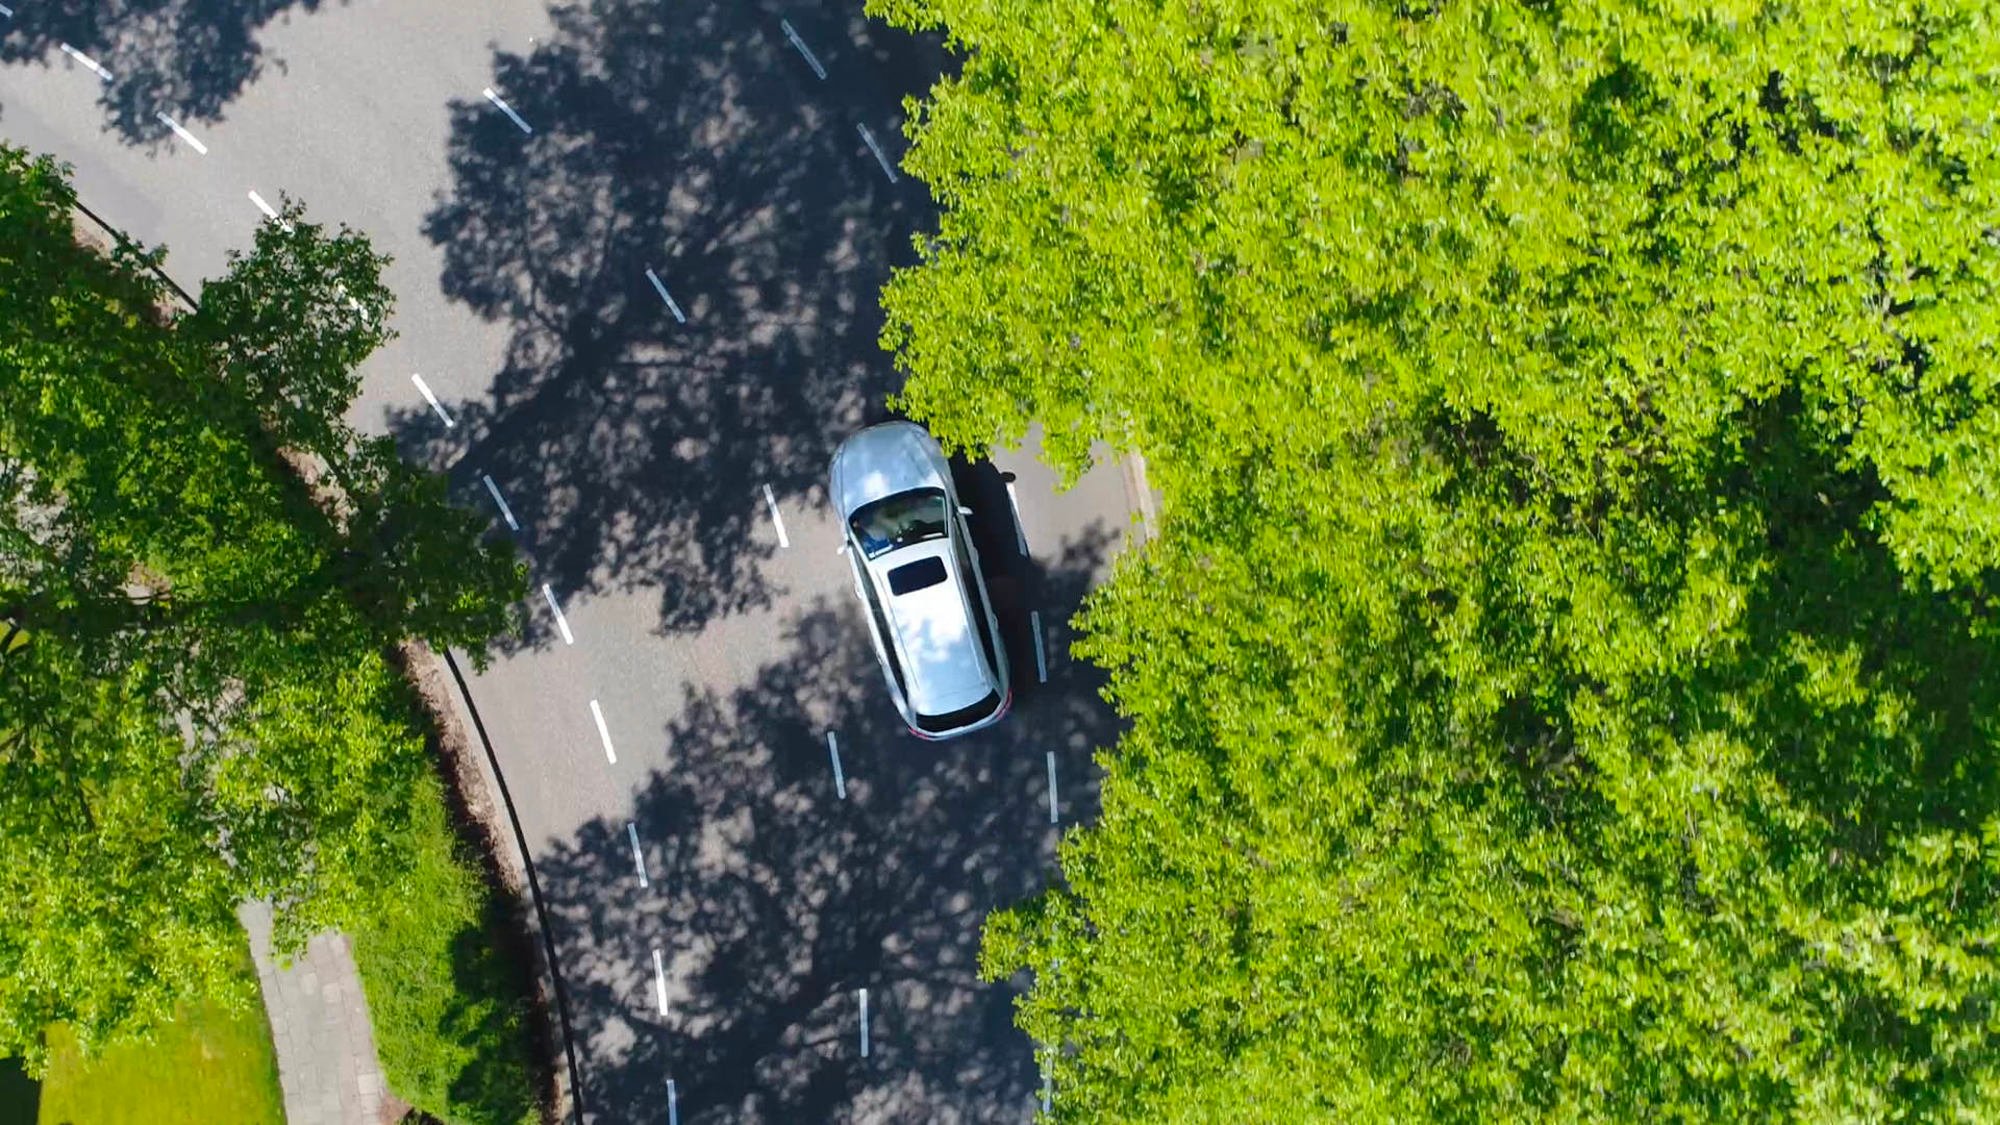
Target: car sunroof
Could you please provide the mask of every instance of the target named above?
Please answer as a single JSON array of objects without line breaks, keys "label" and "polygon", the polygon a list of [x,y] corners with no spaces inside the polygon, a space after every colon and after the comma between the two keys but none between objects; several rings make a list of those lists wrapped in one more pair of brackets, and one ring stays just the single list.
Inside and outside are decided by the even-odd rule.
[{"label": "car sunroof", "polygon": [[887,574],[888,583],[892,594],[901,596],[944,582],[947,577],[947,572],[941,557],[929,556],[890,570]]}]

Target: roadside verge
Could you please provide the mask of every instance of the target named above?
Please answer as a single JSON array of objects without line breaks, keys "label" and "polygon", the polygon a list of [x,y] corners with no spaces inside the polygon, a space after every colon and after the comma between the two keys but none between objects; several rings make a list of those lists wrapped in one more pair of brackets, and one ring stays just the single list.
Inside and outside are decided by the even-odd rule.
[{"label": "roadside verge", "polygon": [[550,1067],[550,1120],[582,1119],[581,1083],[567,999],[547,913],[533,867],[532,855],[488,734],[471,700],[469,686],[457,659],[447,651],[442,655],[414,642],[404,647],[406,676],[422,697],[434,724],[440,760],[450,773],[463,818],[478,830],[494,884],[508,895],[517,919],[531,937],[526,949],[534,964],[535,1001],[543,1016],[539,1021],[541,1054],[551,1060],[560,1052],[565,1065]]},{"label": "roadside verge", "polygon": [[[409,752],[414,756],[421,735],[429,766],[391,830],[402,839],[391,891],[345,923],[346,934],[317,934],[285,972],[302,968],[329,1005],[288,1004],[272,991],[280,976],[267,978],[266,1011],[285,1067],[284,1047],[292,1045],[294,1070],[329,1071],[346,1078],[379,1073],[389,1090],[446,1122],[476,1120],[516,1125],[550,1118],[559,1099],[545,1005],[532,929],[523,920],[498,834],[478,813],[484,788],[465,790],[460,761],[446,750],[461,728],[420,648],[404,645],[355,657],[385,662],[409,689],[388,705],[408,715]],[[280,447],[277,469],[336,522],[348,508],[344,495],[310,458]],[[121,232],[74,198],[74,235],[87,246],[131,245]],[[164,319],[195,309],[194,298],[154,262],[149,267],[167,288],[157,310]],[[315,958],[329,942],[351,957]],[[357,1112],[333,1110],[331,1121],[350,1122]],[[257,927],[254,905],[245,927]]]}]

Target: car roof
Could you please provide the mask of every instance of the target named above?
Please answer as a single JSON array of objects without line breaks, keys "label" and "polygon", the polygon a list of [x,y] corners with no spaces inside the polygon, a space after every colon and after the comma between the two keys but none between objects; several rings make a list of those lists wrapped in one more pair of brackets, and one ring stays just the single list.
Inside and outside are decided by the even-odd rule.
[{"label": "car roof", "polygon": [[[982,661],[977,635],[964,592],[965,575],[959,574],[949,539],[936,539],[894,550],[868,562],[898,652],[905,669],[905,689],[910,706],[921,715],[943,715],[972,706],[994,693],[994,684]],[[946,580],[905,594],[890,593],[887,572],[929,558],[939,559],[946,569]]]}]

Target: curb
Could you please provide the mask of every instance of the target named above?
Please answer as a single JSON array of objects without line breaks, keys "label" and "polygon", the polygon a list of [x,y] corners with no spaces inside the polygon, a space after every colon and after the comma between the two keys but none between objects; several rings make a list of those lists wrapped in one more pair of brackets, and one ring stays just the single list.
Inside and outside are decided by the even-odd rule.
[{"label": "curb", "polygon": [[[112,239],[121,247],[135,251],[140,249],[129,241],[122,231],[97,214],[86,205],[72,192],[70,205],[74,211],[88,218],[95,227]],[[155,261],[148,263],[149,270],[180,300],[184,309],[190,312],[197,311],[198,301]]]},{"label": "curb", "polygon": [[[472,785],[479,786],[478,803],[466,801],[487,822],[496,802],[505,810],[511,847],[498,845],[496,825],[488,823],[484,826],[495,844],[491,852],[509,885],[502,889],[531,907],[524,915],[535,936],[537,1000],[557,1016],[553,1030],[560,1035],[560,1047],[566,1066],[552,1066],[552,1101],[548,1120],[558,1122],[572,1117],[581,1125],[584,1113],[581,1080],[568,1001],[552,930],[526,838],[490,738],[471,697],[468,682],[458,661],[448,649],[440,654],[421,644],[405,645],[416,657],[410,666],[426,665],[434,683],[447,673],[456,689],[437,692],[451,701],[441,707],[422,689],[441,743],[461,789],[470,798]],[[475,732],[483,754],[469,753],[472,742],[467,730]]]},{"label": "curb", "polygon": [[1159,536],[1159,508],[1163,498],[1153,489],[1148,480],[1146,457],[1136,450],[1120,458],[1120,466],[1127,492],[1128,507],[1137,513],[1145,541],[1155,539]]}]

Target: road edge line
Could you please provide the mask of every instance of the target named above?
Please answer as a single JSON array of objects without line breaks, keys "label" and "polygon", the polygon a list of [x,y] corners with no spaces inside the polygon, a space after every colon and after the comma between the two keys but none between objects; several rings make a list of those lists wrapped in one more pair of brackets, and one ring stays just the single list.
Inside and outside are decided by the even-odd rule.
[{"label": "road edge line", "polygon": [[457,658],[448,648],[440,654],[419,641],[405,645],[415,659],[411,663],[443,664],[457,690],[443,693],[451,697],[449,710],[433,705],[426,707],[436,725],[441,748],[456,740],[458,745],[470,745],[464,729],[468,723],[476,733],[484,755],[475,758],[474,770],[453,769],[462,786],[476,773],[487,808],[493,807],[492,794],[497,793],[511,829],[512,849],[494,849],[496,859],[504,863],[513,886],[501,888],[518,897],[524,890],[533,910],[526,912],[536,936],[538,988],[547,987],[557,1019],[566,1068],[554,1068],[552,1121],[572,1118],[582,1125],[585,1111],[567,988],[563,981],[549,917],[523,827],[490,738],[470,693],[469,685]]}]

